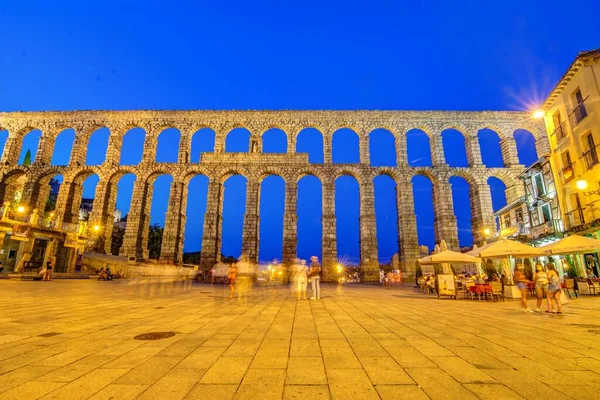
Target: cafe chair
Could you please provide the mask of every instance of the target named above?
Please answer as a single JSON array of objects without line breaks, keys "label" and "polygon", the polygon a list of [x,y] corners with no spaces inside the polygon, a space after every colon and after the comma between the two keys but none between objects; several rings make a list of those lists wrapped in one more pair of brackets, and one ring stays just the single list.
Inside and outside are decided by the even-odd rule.
[{"label": "cafe chair", "polygon": [[499,301],[499,300],[501,296],[503,303],[505,300],[504,291],[500,282],[491,282],[492,292],[492,299],[495,301]]},{"label": "cafe chair", "polygon": [[566,290],[569,297],[569,298],[573,298],[572,297],[570,292],[573,291],[573,293],[577,299],[578,295],[577,292],[575,288],[575,283],[574,279],[566,279],[565,282]]},{"label": "cafe chair", "polygon": [[597,293],[597,290],[598,288],[590,278],[586,279],[588,285],[589,293],[594,295],[594,297]]}]

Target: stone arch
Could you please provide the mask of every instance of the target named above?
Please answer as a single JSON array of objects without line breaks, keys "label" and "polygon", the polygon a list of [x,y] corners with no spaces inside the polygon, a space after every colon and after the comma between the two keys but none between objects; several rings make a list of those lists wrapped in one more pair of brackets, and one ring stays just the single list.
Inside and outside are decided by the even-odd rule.
[{"label": "stone arch", "polygon": [[247,205],[249,195],[252,196],[249,192],[251,174],[242,174],[243,170],[229,169],[219,177],[221,184],[220,189],[221,197],[219,207],[220,222],[218,221],[221,241],[219,241],[217,255],[223,254],[227,256],[231,255],[237,258],[243,253],[245,244],[244,234],[252,236],[256,235],[256,225],[249,226],[250,223],[256,222],[253,217],[247,220],[246,216],[249,212]]},{"label": "stone arch", "polygon": [[451,186],[451,190],[453,209],[454,215],[456,219],[457,229],[457,234],[459,247],[470,246],[473,244],[473,228],[472,221],[475,211],[471,205],[473,187],[476,182],[469,173],[462,173],[455,171],[457,173],[450,173],[447,181]]},{"label": "stone arch", "polygon": [[310,256],[316,255],[322,261],[323,215],[323,177],[317,171],[303,170],[296,174],[297,190],[296,205],[297,223],[296,227],[297,231],[297,237],[296,252],[298,257],[304,259],[308,260]]},{"label": "stone arch", "polygon": [[240,175],[248,180],[253,175],[245,168],[237,166],[230,166],[232,167],[227,167],[220,170],[215,175],[220,183],[222,184],[232,176],[236,175]]},{"label": "stone arch", "polygon": [[72,127],[61,131],[57,136],[54,143],[52,155],[50,165],[65,165],[65,166],[69,164],[72,151],[75,140],[75,131]]},{"label": "stone arch", "polygon": [[225,140],[225,152],[241,152],[245,153],[258,151],[258,149],[252,148],[250,143],[252,136],[251,131],[247,128],[239,126],[230,130],[227,134]]},{"label": "stone arch", "polygon": [[479,141],[482,163],[488,168],[495,168],[504,167],[505,162],[502,150],[501,143],[502,139],[501,134],[502,130],[496,127],[491,128],[486,125],[478,130],[477,136]]},{"label": "stone arch", "polygon": [[[111,134],[118,135],[118,132],[111,132],[107,127],[103,126],[91,132],[87,140],[86,153],[85,165],[89,166],[92,165],[102,165],[106,160],[108,149],[109,139]],[[94,149],[94,151],[90,151],[90,149]]]},{"label": "stone arch", "polygon": [[296,183],[306,176],[313,176],[317,178],[321,183],[325,180],[325,174],[319,170],[318,169],[306,168],[302,168],[295,171],[294,172],[294,177],[293,179]]},{"label": "stone arch", "polygon": [[288,136],[286,132],[280,128],[272,127],[263,132],[261,137],[262,147],[262,152],[267,153],[284,154],[288,152]]},{"label": "stone arch", "polygon": [[357,132],[349,128],[343,127],[339,127],[332,133],[332,160],[334,164],[357,164],[361,162],[360,151],[361,147],[360,136]]},{"label": "stone arch", "polygon": [[417,228],[417,234],[418,244],[427,246],[431,251],[435,243],[435,229],[434,225],[435,217],[435,213],[433,199],[433,186],[437,180],[435,176],[425,169],[421,169],[414,172],[410,179],[412,191]]},{"label": "stone arch", "polygon": [[[33,164],[36,160],[36,156],[38,155],[41,136],[42,136],[42,131],[38,129],[33,129],[23,135],[21,139],[21,150],[18,161],[19,165],[25,165],[28,161],[28,165]],[[30,152],[29,160],[26,160],[27,152]]]},{"label": "stone arch", "polygon": [[137,126],[138,127],[133,127],[124,132],[120,139],[121,143],[121,151],[119,165],[131,166],[134,165],[139,165],[143,160],[145,144],[148,136],[147,132],[144,128]]},{"label": "stone arch", "polygon": [[534,163],[538,160],[538,156],[536,146],[537,141],[535,137],[529,130],[523,129],[516,129],[513,133],[513,137],[515,141],[519,163],[527,167]]},{"label": "stone arch", "polygon": [[207,206],[209,191],[209,186],[210,178],[208,174],[197,172],[188,174],[183,180],[183,184],[187,190],[187,196],[186,201],[184,231],[183,245],[184,251],[193,252],[202,250],[205,221],[205,215],[207,211]]},{"label": "stone arch", "polygon": [[382,170],[377,173],[373,179],[374,193],[374,205],[376,225],[376,232],[378,255],[379,262],[384,263],[390,263],[394,254],[399,253],[398,206],[398,193],[397,180],[398,176],[391,170]]},{"label": "stone arch", "polygon": [[441,132],[445,163],[446,162],[450,167],[468,167],[469,162],[468,161],[466,146],[466,139],[464,134],[464,130],[460,130],[454,127],[445,129]]},{"label": "stone arch", "polygon": [[432,165],[433,157],[431,150],[431,137],[427,130],[420,128],[409,128],[406,132],[405,136],[406,138],[406,142],[408,165],[412,167],[423,167]]},{"label": "stone arch", "polygon": [[354,178],[359,184],[359,185],[363,183],[364,179],[362,172],[359,168],[355,167],[347,166],[346,166],[339,168],[335,168],[333,176],[335,181],[336,180],[342,176],[350,176]]},{"label": "stone arch", "polygon": [[389,166],[397,166],[396,141],[396,136],[390,130],[383,128],[377,128],[370,131],[368,135],[369,139],[369,153],[370,165],[374,167]]},{"label": "stone arch", "polygon": [[205,127],[203,126],[198,129],[192,134],[190,147],[191,161],[193,163],[200,162],[201,154],[205,152],[214,152],[216,144],[216,134],[215,130],[209,127]]},{"label": "stone arch", "polygon": [[336,230],[338,260],[344,265],[359,265],[361,256],[360,245],[361,234],[360,230],[361,202],[361,183],[351,169],[341,169],[338,174],[334,175]]},{"label": "stone arch", "polygon": [[181,132],[178,128],[170,127],[163,130],[157,135],[156,144],[157,147],[154,161],[158,163],[178,163],[180,145],[182,137]]},{"label": "stone arch", "polygon": [[289,183],[282,174],[272,173],[263,174],[259,179],[259,183],[258,208],[259,212],[258,231],[258,258],[262,261],[269,261],[275,259],[282,260],[284,255],[283,243],[284,237],[284,215],[286,203],[286,187]]},{"label": "stone arch", "polygon": [[493,211],[496,212],[507,204],[508,198],[507,194],[507,190],[509,186],[506,184],[505,179],[500,178],[495,174],[487,177],[487,183],[490,187],[492,202]]},{"label": "stone arch", "polygon": [[[303,127],[297,134],[295,139],[296,147],[296,153],[308,153],[308,159],[310,164],[320,164],[324,163],[324,152],[325,148],[324,143],[324,137],[321,130],[313,127]],[[314,138],[307,142],[309,139],[306,139],[307,135],[316,136],[316,143]]]}]

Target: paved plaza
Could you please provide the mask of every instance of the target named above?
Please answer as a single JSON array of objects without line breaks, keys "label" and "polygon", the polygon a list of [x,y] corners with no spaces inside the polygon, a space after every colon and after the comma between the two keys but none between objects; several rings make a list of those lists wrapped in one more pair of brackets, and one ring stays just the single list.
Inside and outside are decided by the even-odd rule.
[{"label": "paved plaza", "polygon": [[[0,399],[311,399],[565,399],[596,399],[600,397],[600,298],[583,297],[566,305],[564,317],[519,312],[517,301],[439,300],[406,287],[386,289],[376,286],[325,286],[321,301],[297,301],[287,289],[257,288],[247,298],[228,300],[223,285],[194,284],[190,291],[160,286],[128,285],[127,281],[102,282],[89,281],[17,282],[4,280],[0,282]],[[159,340],[135,340],[136,335],[153,332],[174,332],[174,336]]]}]

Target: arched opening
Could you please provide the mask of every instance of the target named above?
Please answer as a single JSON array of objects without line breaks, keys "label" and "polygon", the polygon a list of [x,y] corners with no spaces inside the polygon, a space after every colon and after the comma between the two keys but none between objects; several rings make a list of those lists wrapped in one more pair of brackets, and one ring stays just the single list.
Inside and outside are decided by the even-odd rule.
[{"label": "arched opening", "polygon": [[0,153],[0,157],[4,155],[5,146],[8,139],[9,134],[8,130],[4,129],[0,130],[0,148],[1,152]]},{"label": "arched opening", "polygon": [[179,146],[181,137],[180,131],[175,128],[169,128],[162,131],[159,135],[157,139],[156,157],[155,162],[170,163],[177,163],[178,159]]},{"label": "arched opening", "polygon": [[119,255],[123,242],[127,220],[131,205],[134,184],[136,180],[136,176],[131,173],[123,175],[116,183],[116,194],[115,221],[112,232],[111,247],[110,252],[114,255]]},{"label": "arched opening", "polygon": [[23,137],[22,142],[21,152],[19,158],[19,165],[26,166],[33,164],[35,161],[38,149],[40,139],[42,132],[38,129],[34,129],[28,133]]},{"label": "arched opening", "polygon": [[99,176],[95,174],[92,174],[85,177],[81,184],[83,188],[81,198],[81,202],[79,208],[79,221],[89,221],[89,216],[93,208],[96,191],[97,186],[99,181]]},{"label": "arched opening", "polygon": [[190,181],[188,185],[188,192],[186,214],[185,234],[184,239],[184,252],[191,253],[200,252],[202,247],[203,228],[207,202],[209,177],[203,175],[195,175]]},{"label": "arched opening", "polygon": [[287,135],[282,129],[272,128],[263,133],[262,138],[262,153],[287,153]]},{"label": "arched opening", "polygon": [[200,163],[201,153],[208,152],[214,152],[215,142],[215,133],[213,129],[207,128],[203,128],[194,133],[192,137],[191,146],[191,155],[190,162],[195,163]]},{"label": "arched opening", "polygon": [[102,127],[92,133],[89,139],[86,154],[86,165],[100,165],[105,162],[110,133],[109,129],[105,127]]},{"label": "arched opening", "polygon": [[465,178],[457,176],[452,176],[449,180],[451,186],[452,194],[453,208],[457,223],[459,247],[472,246],[473,242],[472,222],[471,221],[472,212],[470,204],[470,185]]},{"label": "arched opening", "polygon": [[479,131],[478,134],[478,139],[480,147],[482,162],[487,168],[503,168],[504,166],[500,142],[500,138],[496,132],[487,128]]},{"label": "arched opening", "polygon": [[431,181],[428,177],[421,175],[416,175],[411,180],[413,192],[414,206],[417,224],[418,241],[419,245],[426,245],[431,251],[435,245],[434,222],[433,191],[433,185]]},{"label": "arched opening", "polygon": [[283,236],[283,218],[285,203],[285,181],[281,176],[275,175],[270,175],[262,180],[260,187],[259,236],[259,260],[264,261],[269,261],[275,259],[282,260]]},{"label": "arched opening", "polygon": [[519,163],[528,167],[534,163],[538,158],[536,147],[536,142],[535,138],[532,133],[524,129],[517,129],[514,133],[513,137],[514,137],[516,144]]},{"label": "arched opening", "polygon": [[142,161],[145,144],[146,133],[144,129],[139,127],[131,129],[125,133],[123,137],[120,158],[120,165],[137,165]]},{"label": "arched opening", "polygon": [[407,145],[407,154],[409,166],[413,167],[424,166],[432,166],[432,160],[429,136],[421,130],[415,129],[409,130],[406,135]]},{"label": "arched opening", "polygon": [[57,137],[55,141],[51,162],[51,165],[68,165],[69,163],[75,138],[75,133],[74,129],[70,128],[62,131]]},{"label": "arched opening", "polygon": [[462,133],[455,129],[447,129],[442,132],[442,139],[445,161],[451,167],[468,167],[468,163],[465,144],[465,139]]},{"label": "arched opening", "polygon": [[53,176],[48,179],[44,179],[41,183],[42,187],[40,189],[40,197],[38,200],[38,205],[40,214],[53,213],[56,209],[56,203],[61,186],[64,180],[63,175],[59,174]]},{"label": "arched opening", "polygon": [[397,164],[396,160],[395,139],[391,132],[381,127],[370,132],[369,137],[370,166],[396,166]]},{"label": "arched opening", "polygon": [[296,153],[308,153],[309,164],[320,164],[324,163],[324,150],[323,137],[320,131],[314,128],[305,128],[298,133],[296,144]]},{"label": "arched opening", "polygon": [[[491,177],[486,181],[490,187],[491,194],[492,200],[492,208],[495,213],[507,204],[506,199],[506,185],[499,179],[495,177]],[[496,222],[497,226],[495,227],[498,229],[500,228],[497,220]]]},{"label": "arched opening", "polygon": [[338,177],[335,181],[335,203],[336,225],[337,249],[338,258],[346,265],[360,265],[360,220],[360,193],[358,181],[354,177],[347,175]]},{"label": "arched opening", "polygon": [[297,234],[298,238],[297,247],[297,253],[299,258],[309,260],[310,256],[317,255],[321,261],[322,249],[322,185],[320,179],[312,175],[308,175],[301,178],[298,182],[297,221]]},{"label": "arched opening", "polygon": [[251,134],[249,130],[239,127],[241,128],[236,128],[229,132],[226,138],[225,147],[225,152],[241,152],[245,153],[249,152],[250,147],[250,138]]},{"label": "arched opening", "polygon": [[332,162],[335,164],[339,164],[360,163],[360,151],[359,136],[352,130],[348,128],[343,128],[334,132],[332,139]]},{"label": "arched opening", "polygon": [[378,258],[381,263],[386,263],[390,262],[394,254],[398,253],[398,219],[396,195],[396,182],[389,175],[379,175],[374,180],[375,206],[376,226],[378,250]]},{"label": "arched opening", "polygon": [[148,257],[151,259],[159,259],[161,251],[162,239],[165,225],[166,215],[170,198],[171,190],[171,183],[174,181],[171,175],[162,174],[156,177],[153,184],[150,214],[150,219],[148,237]]},{"label": "arched opening", "polygon": [[222,212],[222,238],[221,253],[227,256],[233,256],[237,258],[241,255],[245,208],[246,202],[246,193],[247,179],[241,175],[233,175],[226,180],[224,184],[224,190]]}]

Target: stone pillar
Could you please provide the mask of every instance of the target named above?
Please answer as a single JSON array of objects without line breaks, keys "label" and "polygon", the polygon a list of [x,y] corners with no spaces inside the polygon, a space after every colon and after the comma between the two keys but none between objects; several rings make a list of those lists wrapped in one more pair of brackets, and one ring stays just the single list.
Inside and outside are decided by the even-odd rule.
[{"label": "stone pillar", "polygon": [[538,158],[542,158],[541,157],[550,153],[550,145],[548,137],[545,131],[542,131],[535,136],[535,141],[536,139],[535,145]]},{"label": "stone pillar", "polygon": [[516,143],[514,137],[508,135],[504,135],[501,139],[500,143],[502,154],[503,160],[505,167],[509,167],[519,165]]},{"label": "stone pillar", "polygon": [[152,186],[147,183],[137,179],[134,184],[130,211],[127,217],[127,221],[123,243],[120,253],[121,256],[126,256],[130,258],[141,259],[146,258],[148,253],[147,246],[148,229],[147,224],[147,211],[150,206],[152,199]]},{"label": "stone pillar", "polygon": [[322,205],[323,209],[322,214],[322,258],[323,280],[329,282],[336,282],[338,276],[336,268],[338,260],[337,259],[336,221],[335,208],[335,184],[333,179],[328,179],[322,182]]},{"label": "stone pillar", "polygon": [[[94,199],[93,208],[89,216],[88,225],[88,231],[90,234],[88,249],[99,252],[110,254],[111,252],[112,233],[114,224],[114,214],[117,191],[116,185],[112,184],[106,180],[100,180],[97,185]],[[99,227],[98,230],[94,230],[95,225]]]},{"label": "stone pillar", "polygon": [[434,225],[436,244],[445,239],[448,249],[458,251],[459,249],[456,217],[454,213],[453,206],[451,186],[448,182],[435,181],[433,185]]},{"label": "stone pillar", "polygon": [[479,140],[477,133],[470,133],[465,136],[465,146],[468,164],[470,167],[479,166],[483,165],[482,161],[480,145]]},{"label": "stone pillar", "polygon": [[18,160],[21,152],[23,136],[22,134],[18,134],[11,130],[9,130],[9,135],[6,142],[0,163],[4,166],[5,165],[9,165],[14,166],[18,164]]},{"label": "stone pillar", "polygon": [[82,197],[83,189],[82,185],[74,182],[62,182],[57,198],[55,210],[56,210],[56,227],[60,229],[62,226],[62,222],[73,223],[77,223],[79,219],[79,211]]},{"label": "stone pillar", "polygon": [[[22,192],[20,204],[30,210],[37,207],[40,200],[40,192],[41,186],[38,180],[34,178],[32,178],[25,182]],[[48,197],[49,189],[47,194],[46,192],[46,197],[44,200],[44,206],[46,198]]]},{"label": "stone pillar", "polygon": [[324,150],[323,148],[324,162],[326,164],[331,164],[332,162],[332,132],[327,131],[323,131],[323,142]]},{"label": "stone pillar", "polygon": [[156,153],[157,149],[158,137],[161,132],[161,128],[156,126],[149,126],[146,128],[146,132],[144,144],[144,150],[142,159],[142,163],[152,163],[156,162]]},{"label": "stone pillar", "polygon": [[38,144],[38,149],[36,153],[34,164],[43,166],[50,165],[55,145],[56,138],[59,132],[56,128],[44,128]]},{"label": "stone pillar", "polygon": [[297,194],[298,186],[296,181],[290,181],[286,182],[285,209],[283,219],[283,251],[282,262],[287,265],[292,264],[297,256]]},{"label": "stone pillar", "polygon": [[365,131],[360,131],[359,133],[358,131],[359,137],[359,143],[360,159],[360,163],[362,164],[369,165],[370,163],[370,155],[369,144],[370,146],[369,139],[369,134],[364,132]]},{"label": "stone pillar", "polygon": [[286,131],[287,139],[287,153],[290,154],[295,154],[296,152],[296,147],[298,132],[297,133],[295,129],[289,129],[287,133]]},{"label": "stone pillar", "polygon": [[396,193],[398,222],[399,259],[401,268],[406,281],[413,281],[415,277],[417,261],[420,255],[418,240],[417,224],[414,206],[414,201],[412,185],[410,180],[396,182]]},{"label": "stone pillar", "polygon": [[436,166],[445,165],[445,161],[443,145],[442,138],[441,134],[432,134],[430,137],[430,144],[431,154],[432,166]]},{"label": "stone pillar", "polygon": [[214,128],[215,136],[215,143],[214,152],[217,153],[223,153],[225,150],[225,144],[228,131],[226,130]]},{"label": "stone pillar", "polygon": [[82,126],[75,128],[75,138],[72,149],[70,157],[69,166],[76,167],[85,165],[87,154],[87,150],[90,138],[94,130],[92,127]]},{"label": "stone pillar", "polygon": [[200,265],[202,269],[211,269],[220,257],[221,229],[221,211],[222,207],[221,202],[223,190],[222,186],[220,182],[211,178],[208,185],[207,203],[204,221],[201,256]]},{"label": "stone pillar", "polygon": [[117,166],[120,164],[121,153],[123,141],[124,131],[121,127],[115,127],[110,129],[110,132],[105,160],[104,165]]},{"label": "stone pillar", "polygon": [[525,196],[524,183],[515,176],[511,181],[513,182],[512,186],[506,185],[505,195],[507,203],[508,204],[512,203],[521,197]]},{"label": "stone pillar", "polygon": [[181,132],[178,154],[178,164],[183,164],[191,162],[191,142],[194,134],[193,129],[194,128],[188,127],[180,129],[180,134]]},{"label": "stone pillar", "polygon": [[173,181],[171,185],[169,204],[167,212],[165,225],[162,242],[160,259],[167,263],[179,265],[183,262],[183,255],[184,233],[186,217],[185,213],[187,202],[188,186],[183,182],[179,182]]},{"label": "stone pillar", "polygon": [[395,136],[396,160],[398,167],[408,167],[407,143],[407,138],[405,132],[401,132],[398,136]]},{"label": "stone pillar", "polygon": [[360,190],[360,251],[362,278],[363,282],[379,282],[379,270],[377,238],[373,182],[364,177]]},{"label": "stone pillar", "polygon": [[258,263],[259,233],[259,200],[260,186],[258,180],[253,177],[249,177],[247,184],[246,207],[245,209],[243,235],[242,246],[242,256],[246,256],[249,262],[254,263]]},{"label": "stone pillar", "polygon": [[470,184],[470,202],[472,217],[472,230],[474,243],[479,245],[488,238],[484,231],[489,228],[489,235],[496,231],[495,219],[493,215],[492,201],[490,188],[488,184]]}]

